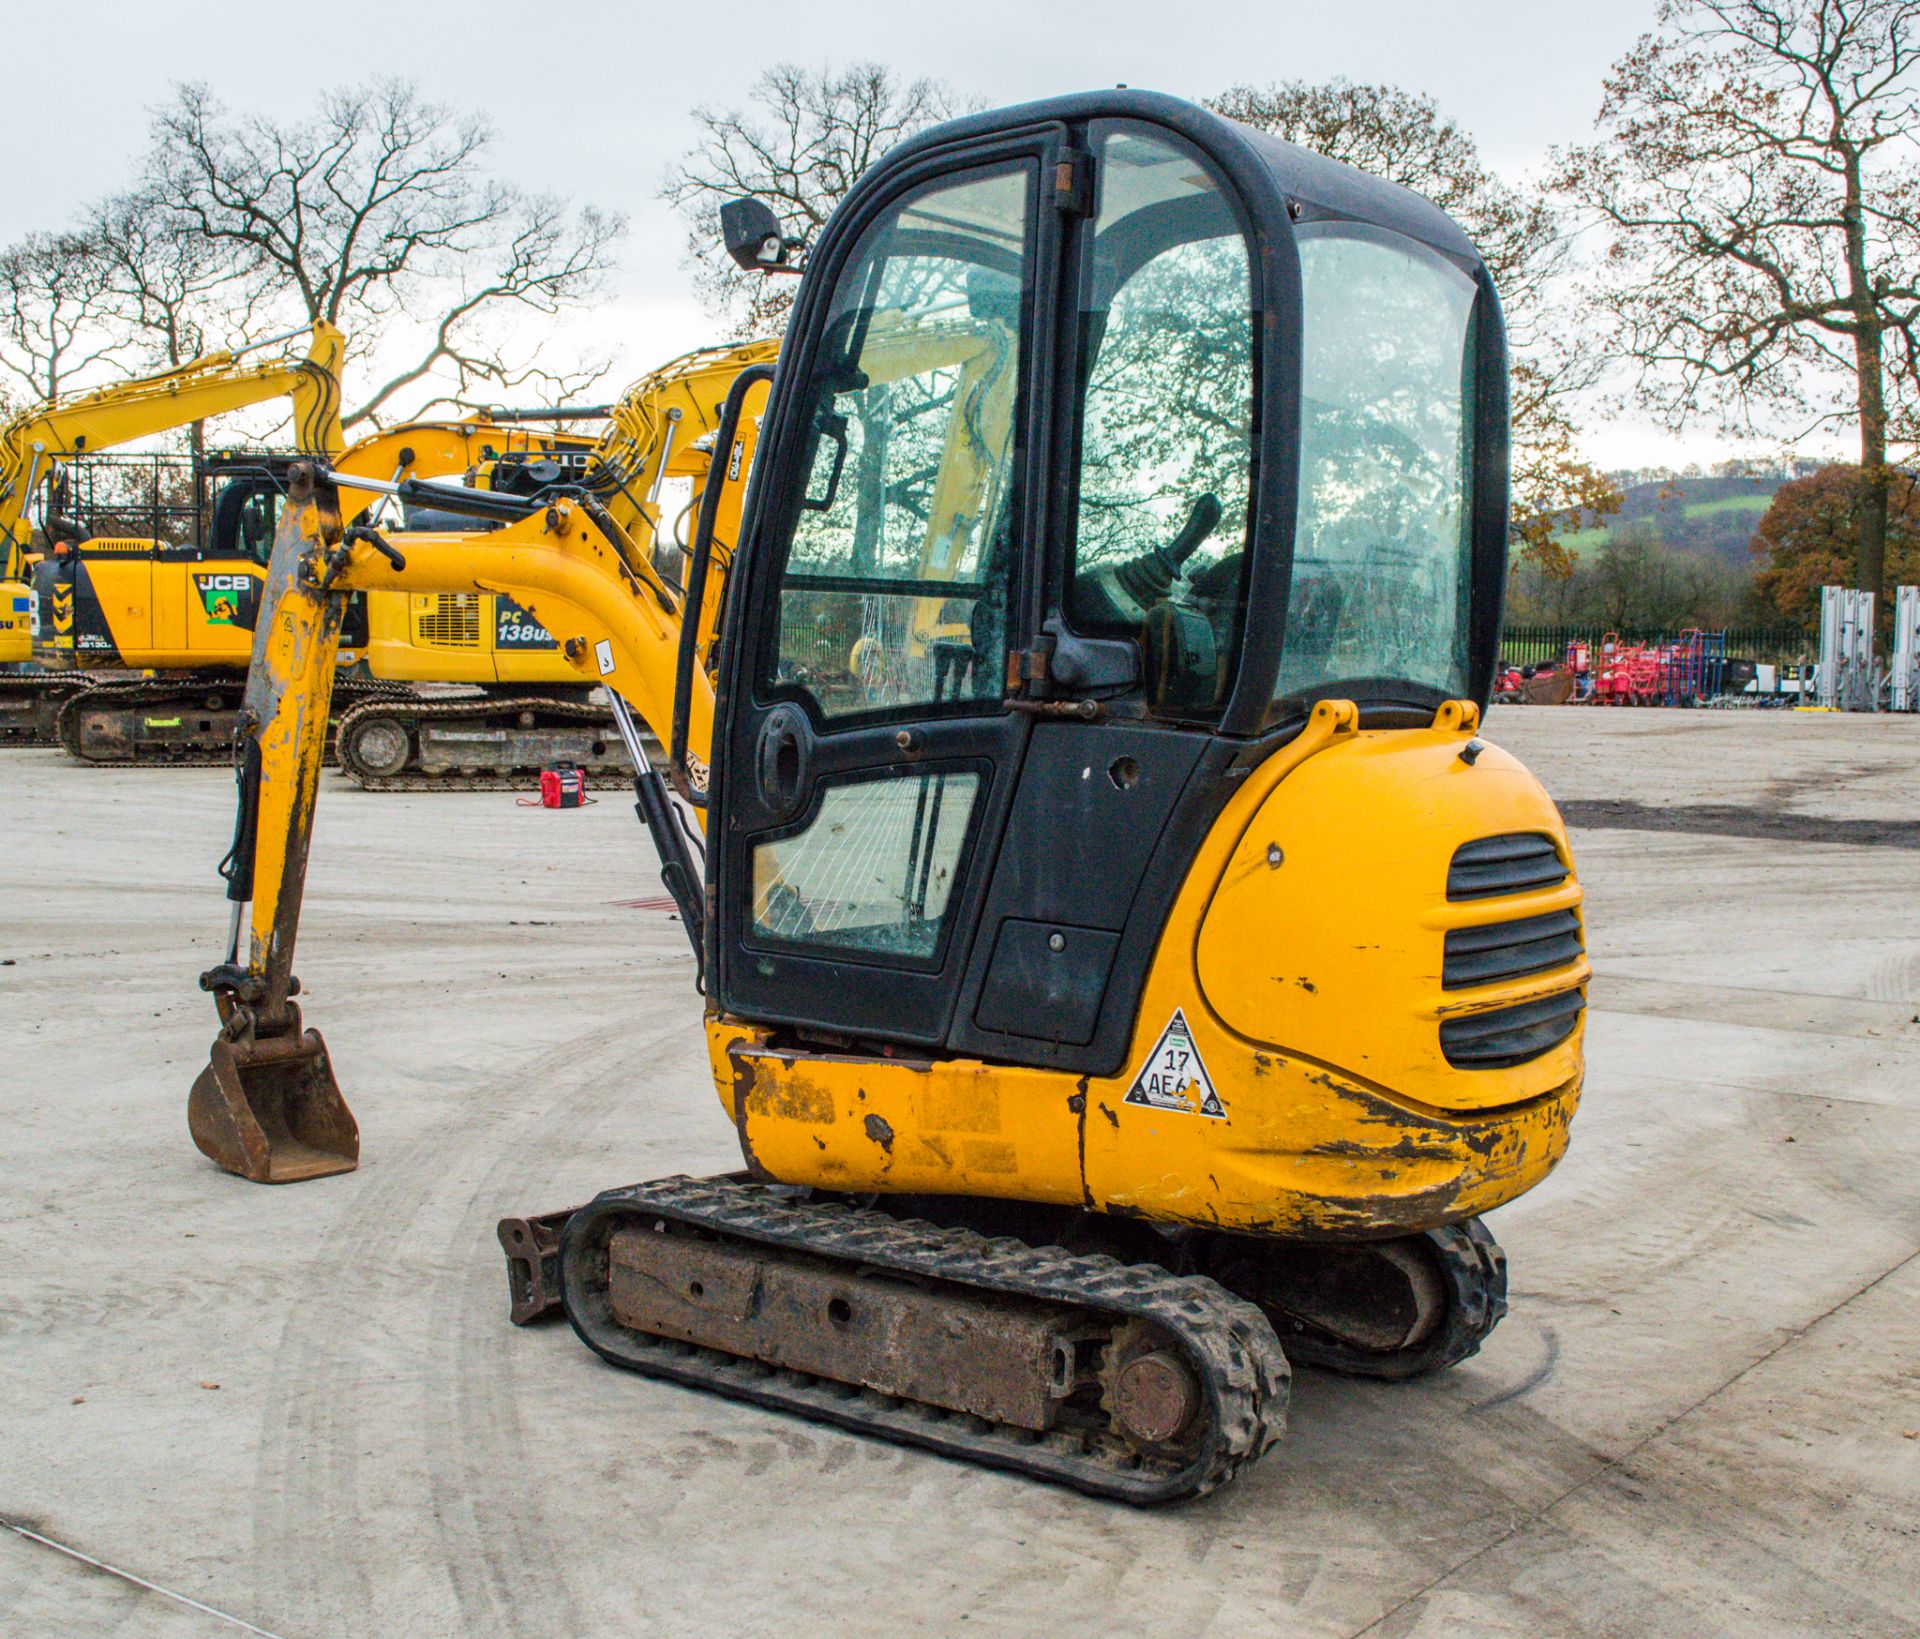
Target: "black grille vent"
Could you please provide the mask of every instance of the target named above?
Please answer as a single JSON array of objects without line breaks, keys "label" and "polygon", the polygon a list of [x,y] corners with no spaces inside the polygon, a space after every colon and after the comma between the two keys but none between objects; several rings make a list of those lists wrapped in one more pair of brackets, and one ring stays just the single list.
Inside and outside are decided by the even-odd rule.
[{"label": "black grille vent", "polygon": [[1456,1068],[1473,1069],[1511,1067],[1540,1056],[1572,1034],[1586,1001],[1577,990],[1441,1023],[1440,1042],[1448,1063]]},{"label": "black grille vent", "polygon": [[1454,854],[1448,874],[1447,899],[1456,901],[1511,894],[1560,884],[1567,877],[1567,868],[1550,838],[1538,833],[1517,833],[1479,839],[1462,845]]},{"label": "black grille vent", "polygon": [[1456,989],[1547,971],[1576,960],[1583,952],[1579,920],[1573,911],[1565,910],[1506,922],[1451,930],[1444,937],[1443,988]]}]

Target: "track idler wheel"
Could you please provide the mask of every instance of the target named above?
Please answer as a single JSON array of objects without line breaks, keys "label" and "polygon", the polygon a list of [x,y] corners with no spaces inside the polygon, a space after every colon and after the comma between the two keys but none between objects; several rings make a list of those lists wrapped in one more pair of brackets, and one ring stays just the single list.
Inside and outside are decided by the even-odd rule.
[{"label": "track idler wheel", "polygon": [[364,717],[350,726],[338,749],[339,760],[351,771],[356,769],[376,778],[392,778],[404,773],[413,758],[412,737],[406,724],[397,717],[382,714]]},{"label": "track idler wheel", "polygon": [[1478,1217],[1457,1224],[1387,1241],[1343,1244],[1290,1243],[1224,1235],[1209,1239],[1200,1265],[1227,1289],[1254,1302],[1268,1316],[1292,1361],[1376,1379],[1405,1380],[1450,1366],[1473,1355],[1507,1312],[1506,1255]]},{"label": "track idler wheel", "polygon": [[210,1062],[195,1080],[189,1096],[188,1121],[195,1145],[221,1168],[258,1183],[293,1182],[355,1170],[359,1158],[358,1126],[340,1093],[323,1040],[317,1030],[302,1031],[298,1008],[288,1005],[289,1027],[286,1033],[257,1038],[249,1016],[237,1009],[211,1048]]}]

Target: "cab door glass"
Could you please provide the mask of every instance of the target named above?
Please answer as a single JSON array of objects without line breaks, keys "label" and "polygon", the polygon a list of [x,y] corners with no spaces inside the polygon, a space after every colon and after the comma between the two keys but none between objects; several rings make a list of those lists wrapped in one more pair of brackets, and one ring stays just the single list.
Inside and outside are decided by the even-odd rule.
[{"label": "cab door glass", "polygon": [[1067,613],[1077,631],[1139,640],[1150,705],[1171,715],[1202,716],[1218,711],[1230,685],[1244,606],[1245,547],[1252,472],[1255,356],[1250,261],[1245,236],[1228,202],[1202,165],[1185,150],[1144,132],[1122,127],[1106,134],[1097,147],[1098,211],[1083,273],[1081,414],[1077,468],[1078,505]]},{"label": "cab door glass", "polygon": [[215,489],[211,522],[204,555],[219,558],[246,558],[265,567],[270,555],[276,529],[281,496],[269,479],[252,473],[228,478]]},{"label": "cab door glass", "polygon": [[754,846],[752,916],[753,942],[822,946],[852,954],[926,962],[938,959],[950,893],[957,878],[981,781],[977,769],[939,767],[898,774],[884,771],[825,786],[816,819],[796,833]]},{"label": "cab door glass", "polygon": [[811,442],[802,466],[804,486],[779,591],[779,622],[762,686],[804,693],[825,720],[1001,700],[1006,668],[1006,619],[1016,497],[1015,452],[1021,413],[1022,317],[1027,293],[1034,166],[1022,164],[928,187],[906,198],[869,231],[836,287],[809,411]]},{"label": "cab door glass", "polygon": [[240,512],[239,522],[241,551],[243,555],[264,566],[269,559],[276,531],[281,498],[277,490],[263,486],[248,496]]}]

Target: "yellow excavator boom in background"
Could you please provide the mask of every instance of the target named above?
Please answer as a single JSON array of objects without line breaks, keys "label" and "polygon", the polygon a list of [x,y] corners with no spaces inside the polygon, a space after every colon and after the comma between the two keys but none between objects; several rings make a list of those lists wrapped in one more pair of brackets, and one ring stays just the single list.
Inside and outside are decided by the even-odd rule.
[{"label": "yellow excavator boom in background", "polygon": [[[625,773],[630,763],[608,710],[585,699],[601,678],[567,663],[544,619],[512,592],[478,590],[459,579],[460,589],[419,586],[402,596],[369,596],[368,670],[380,681],[455,679],[495,685],[484,698],[428,698],[391,693],[357,704],[338,719],[336,741],[341,768],[367,789],[522,786],[529,771],[558,762]],[[688,525],[727,392],[742,372],[771,366],[778,343],[752,342],[696,350],[650,372],[631,385],[608,411],[605,428],[591,447],[573,445],[551,486],[556,494],[573,492],[633,563],[659,583],[662,599],[679,598]],[[423,489],[405,505],[405,529],[481,526],[481,519],[445,516],[446,496]],[[497,523],[515,514],[510,504],[488,521]]]}]

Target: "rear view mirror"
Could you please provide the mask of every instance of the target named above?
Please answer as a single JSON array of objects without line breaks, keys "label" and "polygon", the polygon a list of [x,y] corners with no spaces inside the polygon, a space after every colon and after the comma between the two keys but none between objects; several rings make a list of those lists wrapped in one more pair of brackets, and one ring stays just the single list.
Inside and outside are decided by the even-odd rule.
[{"label": "rear view mirror", "polygon": [[764,201],[749,198],[729,201],[720,208],[720,222],[723,241],[729,255],[742,269],[764,273],[799,272],[792,258],[803,242],[784,236],[779,218]]}]

